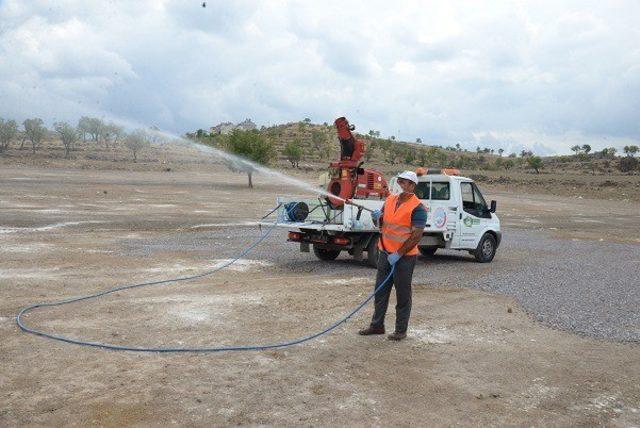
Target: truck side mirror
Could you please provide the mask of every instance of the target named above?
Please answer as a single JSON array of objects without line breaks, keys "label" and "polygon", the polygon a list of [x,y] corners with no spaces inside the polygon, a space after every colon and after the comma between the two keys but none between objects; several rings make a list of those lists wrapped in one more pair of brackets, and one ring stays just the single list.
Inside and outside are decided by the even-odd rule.
[{"label": "truck side mirror", "polygon": [[491,200],[490,207],[490,211],[491,213],[495,213],[497,208],[497,202],[495,200]]}]

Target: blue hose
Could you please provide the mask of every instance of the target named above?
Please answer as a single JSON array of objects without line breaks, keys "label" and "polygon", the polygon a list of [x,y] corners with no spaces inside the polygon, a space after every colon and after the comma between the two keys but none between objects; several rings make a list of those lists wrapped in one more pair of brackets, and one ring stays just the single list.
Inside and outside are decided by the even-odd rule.
[{"label": "blue hose", "polygon": [[138,352],[176,353],[185,352],[209,352],[242,351],[275,349],[287,347],[307,342],[330,332],[347,321],[364,307],[389,280],[392,276],[395,268],[393,264],[389,274],[374,290],[370,295],[353,310],[332,325],[319,332],[289,341],[279,343],[260,345],[205,347],[184,347],[180,348],[162,347],[155,348],[151,347],[139,347],[115,345],[106,343],[86,341],[49,333],[26,326],[20,318],[25,314],[37,308],[59,306],[76,302],[90,300],[120,291],[143,287],[191,280],[206,277],[225,268],[239,260],[247,254],[268,236],[274,230],[278,223],[278,218],[275,223],[258,239],[237,256],[228,262],[209,271],[196,275],[130,285],[124,285],[93,294],[68,299],[54,302],[33,304],[20,310],[16,318],[17,324],[22,331],[46,338],[67,343],[100,348],[110,350]]}]

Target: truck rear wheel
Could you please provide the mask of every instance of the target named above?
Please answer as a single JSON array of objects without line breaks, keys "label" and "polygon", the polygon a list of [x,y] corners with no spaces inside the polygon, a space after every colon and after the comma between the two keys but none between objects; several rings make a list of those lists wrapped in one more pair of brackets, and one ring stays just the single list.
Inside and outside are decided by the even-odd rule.
[{"label": "truck rear wheel", "polygon": [[377,236],[372,238],[367,247],[367,264],[372,267],[377,268],[379,252],[377,244],[379,239]]},{"label": "truck rear wheel", "polygon": [[472,252],[477,262],[483,263],[487,263],[492,261],[495,255],[497,249],[496,240],[494,236],[489,233],[485,233],[481,239],[475,251]]},{"label": "truck rear wheel", "polygon": [[313,246],[313,251],[316,257],[321,260],[326,261],[332,261],[336,259],[340,254],[340,250],[330,250],[319,246],[315,244]]},{"label": "truck rear wheel", "polygon": [[418,248],[420,253],[424,256],[427,257],[433,257],[439,247],[427,246],[419,246]]}]

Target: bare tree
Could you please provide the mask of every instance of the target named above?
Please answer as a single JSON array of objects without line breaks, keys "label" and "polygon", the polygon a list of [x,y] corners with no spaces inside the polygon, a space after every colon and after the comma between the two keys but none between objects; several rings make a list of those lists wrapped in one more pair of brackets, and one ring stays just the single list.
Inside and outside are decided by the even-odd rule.
[{"label": "bare tree", "polygon": [[13,120],[6,120],[0,117],[0,153],[1,153],[7,150],[11,142],[16,136],[18,134],[18,130],[17,123]]},{"label": "bare tree", "polygon": [[112,148],[115,147],[118,141],[122,137],[124,133],[123,128],[113,123],[106,124],[102,123],[98,126],[99,140],[105,144],[105,148],[109,150],[110,144]]},{"label": "bare tree", "polygon": [[65,158],[68,159],[71,150],[78,139],[80,133],[73,127],[66,122],[57,122],[53,124],[55,130],[59,135],[64,146],[65,150]]},{"label": "bare tree", "polygon": [[79,135],[82,137],[83,142],[87,143],[86,142],[86,138],[88,133],[89,133],[91,126],[90,121],[91,123],[91,119],[88,117],[84,116],[79,119],[77,127]]},{"label": "bare tree", "polygon": [[42,119],[38,118],[32,119],[26,119],[23,123],[26,138],[30,140],[32,146],[32,150],[33,154],[35,154],[40,145],[42,140],[47,134],[47,130],[44,126]]},{"label": "bare tree", "polygon": [[149,145],[148,137],[144,130],[139,129],[129,134],[125,137],[124,142],[125,146],[131,151],[133,155],[133,159],[134,163],[137,162],[137,154],[143,149]]},{"label": "bare tree", "polygon": [[102,130],[104,126],[104,122],[101,119],[97,118],[90,118],[89,121],[89,133],[93,141],[97,143],[99,143],[101,135],[102,135]]},{"label": "bare tree", "polygon": [[83,142],[86,142],[87,136],[88,134],[94,142],[99,142],[101,138],[103,130],[102,129],[105,125],[102,119],[84,116],[79,119],[77,127],[80,135],[82,136]]},{"label": "bare tree", "polygon": [[25,142],[27,139],[27,135],[25,131],[18,131],[19,135],[19,137],[21,141],[20,145],[19,150],[23,150]]},{"label": "bare tree", "polygon": [[125,135],[124,128],[114,123],[110,123],[107,127],[109,131],[110,138],[112,147],[115,148]]}]

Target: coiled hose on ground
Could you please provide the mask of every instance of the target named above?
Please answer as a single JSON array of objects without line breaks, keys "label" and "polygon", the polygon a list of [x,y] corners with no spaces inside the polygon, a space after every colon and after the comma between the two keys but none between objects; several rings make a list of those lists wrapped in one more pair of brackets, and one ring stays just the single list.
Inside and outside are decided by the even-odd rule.
[{"label": "coiled hose on ground", "polygon": [[156,353],[177,353],[186,352],[197,353],[235,351],[263,350],[289,347],[306,342],[327,334],[347,321],[364,307],[389,280],[394,272],[394,265],[388,275],[374,290],[367,298],[346,315],[328,327],[318,332],[296,339],[279,343],[235,346],[193,347],[146,347],[128,346],[82,340],[46,332],[27,326],[22,319],[23,315],[39,308],[58,306],[95,299],[120,291],[175,282],[182,282],[209,276],[229,266],[244,257],[260,243],[269,236],[281,219],[277,218],[273,225],[253,243],[231,260],[215,268],[196,275],[120,286],[93,294],[52,302],[39,303],[30,305],[20,310],[16,318],[17,324],[22,331],[50,339],[71,344],[100,348],[109,350]]}]

